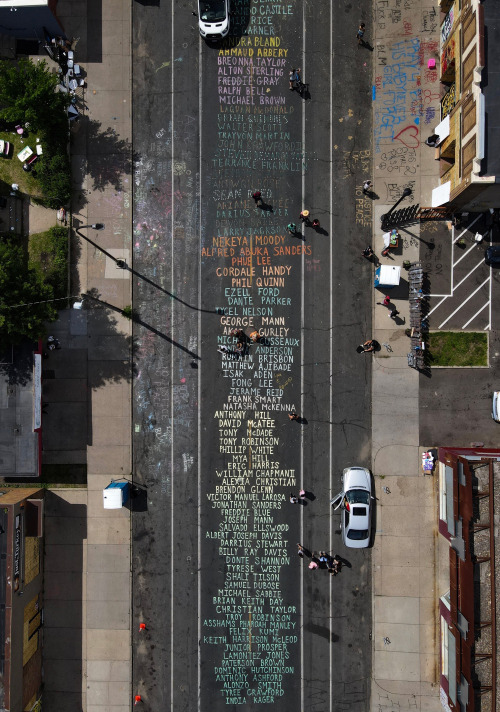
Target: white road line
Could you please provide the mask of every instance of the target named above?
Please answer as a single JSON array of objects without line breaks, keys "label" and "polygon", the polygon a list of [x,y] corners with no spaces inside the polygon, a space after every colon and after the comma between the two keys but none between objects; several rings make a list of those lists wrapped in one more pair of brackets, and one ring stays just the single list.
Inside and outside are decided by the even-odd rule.
[{"label": "white road line", "polygon": [[[329,419],[330,423],[329,430],[329,478],[330,496],[332,496],[333,480],[332,466],[333,448],[332,444],[333,434],[333,331],[332,323],[333,315],[333,258],[332,254],[333,234],[333,160],[330,160],[330,187],[329,191],[330,201],[330,238],[329,242],[330,294],[329,304],[330,308],[329,318],[330,336],[330,378]],[[330,691],[329,698],[329,712],[333,712],[333,700],[334,696],[333,683],[333,652],[334,646],[330,643],[329,648]],[[330,145],[329,154],[332,158],[333,144],[333,81],[330,80]],[[330,71],[329,76],[333,78],[333,3],[330,2]],[[332,629],[333,613],[333,577],[330,575],[329,600],[330,633]],[[329,550],[333,550],[333,532],[331,508],[329,506]]]},{"label": "white road line", "polygon": [[[471,318],[460,328],[465,329],[466,329],[469,324],[488,306],[490,302],[488,300]],[[491,281],[490,279],[490,283],[491,285]]]},{"label": "white road line", "polygon": [[485,281],[460,304],[437,328],[440,329],[470,300],[488,281],[490,278],[488,277]]},{"label": "white road line", "polygon": [[[490,265],[490,275],[489,296],[489,325],[485,328],[489,330],[491,329],[492,317],[492,282],[493,284],[492,275],[492,268]],[[491,244],[491,238],[490,240],[490,246]]]},{"label": "white road line", "polygon": [[460,258],[453,264],[453,267],[456,267],[472,250],[476,248],[476,243],[474,243],[468,250],[464,252]]},{"label": "white road line", "polygon": [[[304,395],[303,391],[304,377],[304,308],[305,296],[304,291],[305,269],[305,255],[302,251],[301,260],[302,277],[301,282],[301,360],[300,383],[300,415],[303,416],[304,410]],[[304,209],[305,181],[305,100],[302,101],[302,210]],[[301,426],[300,451],[300,487],[303,488],[304,433],[304,428]],[[301,567],[300,604],[300,608],[302,619],[304,618],[304,574],[303,567]],[[305,39],[305,29],[302,34],[302,76],[306,77],[306,65],[305,58],[306,54]],[[301,663],[301,674],[304,667],[304,639],[303,626],[301,626],[300,647]],[[304,700],[305,696],[304,681],[304,674],[301,675],[301,709],[304,709]],[[304,523],[303,507],[301,507],[300,524],[300,528],[301,544],[303,539]],[[302,27],[305,28],[305,10],[306,2],[303,5],[303,12]]]},{"label": "white road line", "polygon": [[[202,284],[202,260],[201,256],[202,236],[201,214],[202,206],[202,92],[202,42],[200,36],[199,41],[199,138],[198,158],[199,162],[199,204],[198,208],[199,234],[199,251],[198,296],[198,334],[197,353],[201,353],[201,306]],[[202,576],[201,565],[201,453],[201,411],[202,395],[201,386],[202,368],[200,360],[198,371],[198,481],[198,554],[197,560],[198,578],[198,643],[201,641],[201,580]],[[201,710],[201,646],[198,644],[198,668],[197,672],[198,680],[198,710]]]},{"label": "white road line", "polygon": [[[170,678],[171,690],[170,697],[171,709],[174,710],[174,581],[174,545],[175,539],[174,516],[175,510],[174,503],[175,499],[174,494],[174,451],[175,431],[172,427],[172,435],[170,465],[171,487],[171,524],[170,528],[171,552],[170,574],[171,582],[171,595],[170,610],[171,620],[170,643]],[[172,4],[171,37],[171,114],[172,136],[171,199],[172,208],[171,213],[171,285],[174,286],[174,251],[173,247],[174,213],[174,181],[175,125],[174,102],[175,92],[173,67],[175,67],[174,56],[175,51],[174,32],[174,4]],[[173,345],[175,336],[174,332],[175,326],[174,312],[175,308],[175,300],[171,300],[171,335]],[[174,423],[174,406],[173,389],[171,385],[170,396],[171,402],[170,406],[171,422]],[[171,373],[174,373],[174,349],[172,345],[171,352]]]},{"label": "white road line", "polygon": [[446,300],[449,296],[453,296],[451,295],[445,295],[442,300],[428,312],[427,317],[428,317]]},{"label": "white road line", "polygon": [[477,268],[483,265],[484,265],[484,261],[480,261],[458,284],[454,286],[453,291],[455,291]]},{"label": "white road line", "polygon": [[458,236],[454,242],[462,237],[466,232],[470,231],[470,229],[479,219],[482,215],[482,213],[480,213],[473,221],[473,222],[464,229]]}]

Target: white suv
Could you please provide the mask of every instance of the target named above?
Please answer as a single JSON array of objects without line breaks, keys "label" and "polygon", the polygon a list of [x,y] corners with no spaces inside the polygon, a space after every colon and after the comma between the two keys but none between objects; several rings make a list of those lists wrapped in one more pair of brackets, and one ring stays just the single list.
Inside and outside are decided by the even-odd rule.
[{"label": "white suv", "polygon": [[206,39],[214,41],[222,39],[228,35],[230,23],[229,6],[229,0],[198,0],[199,12],[199,28],[201,36]]}]

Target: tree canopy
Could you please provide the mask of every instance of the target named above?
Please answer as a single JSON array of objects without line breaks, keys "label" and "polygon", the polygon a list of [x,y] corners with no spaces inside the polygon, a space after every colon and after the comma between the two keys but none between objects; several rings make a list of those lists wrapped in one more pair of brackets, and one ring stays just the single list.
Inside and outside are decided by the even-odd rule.
[{"label": "tree canopy", "polygon": [[37,271],[29,267],[25,250],[21,245],[16,242],[16,238],[1,238],[0,243],[0,341],[12,343],[19,341],[25,337],[35,340],[41,337],[44,333],[44,322],[53,321],[57,318],[57,311],[54,302],[46,302],[54,297],[53,287],[45,282]]},{"label": "tree canopy", "polygon": [[54,92],[59,81],[58,76],[50,71],[45,60],[34,62],[27,59],[20,59],[16,64],[6,60],[0,61],[0,117],[8,122],[24,124],[28,123],[33,131],[39,131],[61,120],[66,120],[66,109],[70,100],[67,95]]}]

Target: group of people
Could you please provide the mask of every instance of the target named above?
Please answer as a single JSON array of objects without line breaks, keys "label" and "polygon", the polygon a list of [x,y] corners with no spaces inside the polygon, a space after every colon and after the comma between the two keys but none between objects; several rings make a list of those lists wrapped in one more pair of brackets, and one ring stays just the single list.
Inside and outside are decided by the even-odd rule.
[{"label": "group of people", "polygon": [[[311,227],[317,231],[320,229],[320,221],[316,218],[311,221],[310,216],[310,210],[302,210],[299,216],[302,224],[306,226]],[[287,231],[294,235],[297,234],[297,225],[292,222],[287,225]]]},{"label": "group of people", "polygon": [[232,337],[236,339],[236,344],[234,349],[233,349],[226,345],[219,345],[217,349],[218,353],[226,353],[238,356],[245,356],[248,352],[249,342],[257,343],[261,340],[261,336],[257,330],[252,331],[249,336],[241,329],[232,328],[229,333]]},{"label": "group of people", "polygon": [[309,552],[304,546],[299,543],[297,543],[299,557],[303,558],[306,557],[310,558],[311,560],[308,566],[309,570],[315,570],[319,568],[326,568],[331,575],[335,576],[341,571],[342,565],[342,558],[337,554],[332,557],[328,552],[320,551],[319,553],[313,552]]}]

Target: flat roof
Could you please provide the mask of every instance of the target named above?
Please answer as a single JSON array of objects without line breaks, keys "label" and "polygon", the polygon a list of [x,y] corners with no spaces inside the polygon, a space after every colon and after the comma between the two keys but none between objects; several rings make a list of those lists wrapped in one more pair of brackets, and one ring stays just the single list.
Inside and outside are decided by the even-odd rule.
[{"label": "flat roof", "polygon": [[0,477],[39,477],[39,433],[34,431],[34,410],[35,400],[34,396],[35,386],[33,373],[35,345],[31,341],[7,349],[0,353]]},{"label": "flat roof", "polygon": [[485,156],[482,162],[482,175],[500,176],[500,3],[496,0],[483,0],[482,5],[484,14],[485,36],[485,68],[482,75],[482,91],[485,98],[485,137],[486,141],[485,150]]}]

